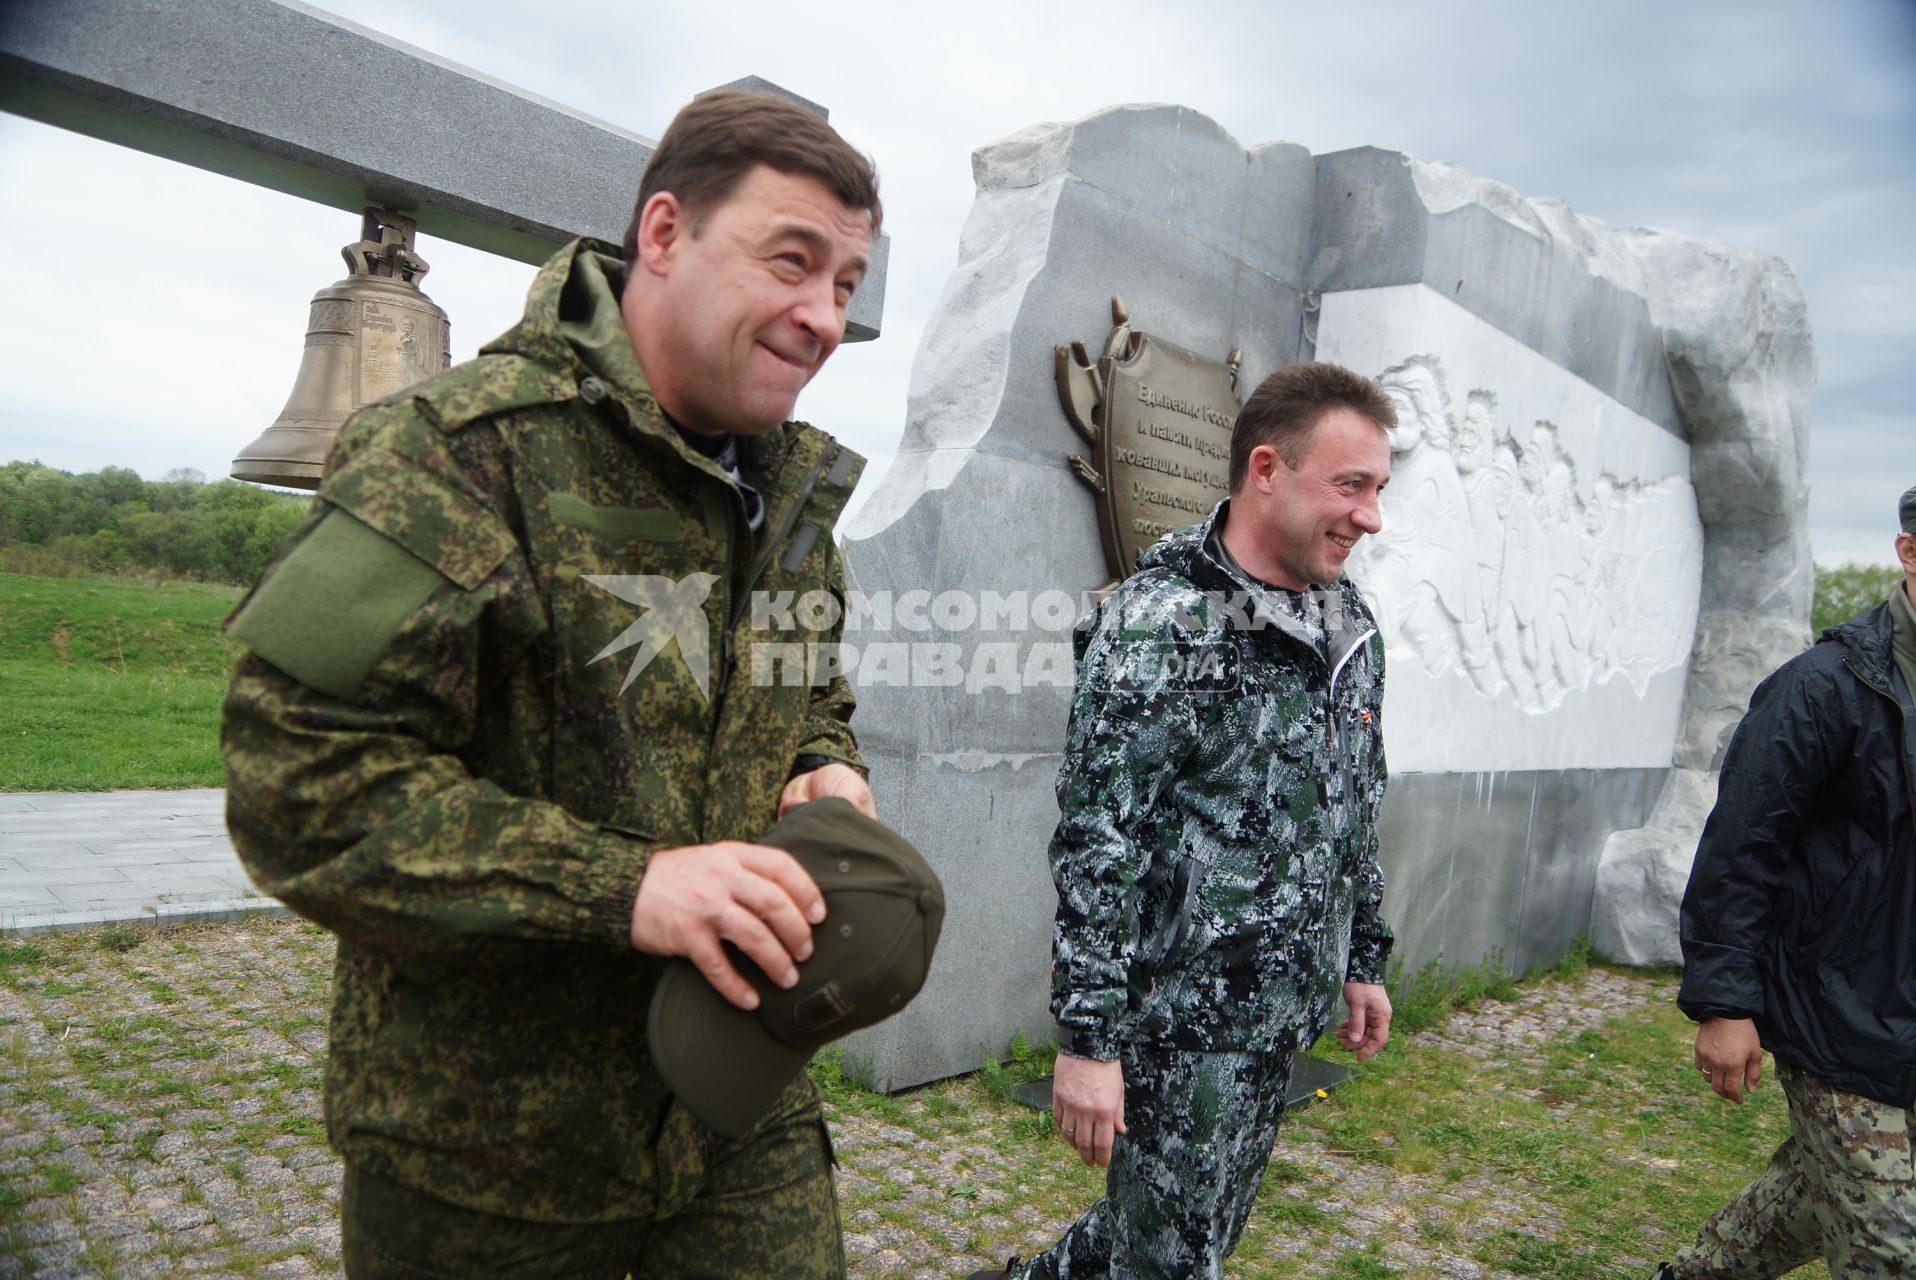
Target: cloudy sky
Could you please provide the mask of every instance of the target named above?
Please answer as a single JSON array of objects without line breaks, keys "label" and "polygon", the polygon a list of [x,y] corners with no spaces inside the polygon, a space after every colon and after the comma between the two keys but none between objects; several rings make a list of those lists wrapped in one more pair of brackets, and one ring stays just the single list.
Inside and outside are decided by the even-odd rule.
[{"label": "cloudy sky", "polygon": [[[867,490],[897,445],[913,352],[948,273],[971,200],[970,151],[1025,126],[1128,102],[1176,102],[1209,114],[1246,146],[1287,139],[1320,153],[1369,143],[1447,161],[1619,226],[1650,225],[1721,239],[1783,257],[1808,296],[1822,371],[1812,410],[1810,528],[1817,561],[1887,563],[1894,502],[1916,470],[1916,5],[1909,0],[1614,0],[1582,6],[1478,0],[1372,0],[1308,5],[1262,0],[1037,5],[985,0],[954,6],[547,0],[533,10],[515,0],[329,0],[327,10],[649,137],[695,92],[754,73],[827,105],[839,130],[878,160],[892,246],[883,338],[840,350],[798,408],[874,459]],[[277,413],[293,380],[311,293],[341,275],[338,247],[358,235],[352,216],[15,118],[0,116],[0,259],[10,304],[0,311],[0,458],[30,458],[77,472],[117,463],[153,477],[179,466],[215,476]],[[453,358],[464,358],[515,319],[532,268],[424,237],[428,292],[453,316]]]}]

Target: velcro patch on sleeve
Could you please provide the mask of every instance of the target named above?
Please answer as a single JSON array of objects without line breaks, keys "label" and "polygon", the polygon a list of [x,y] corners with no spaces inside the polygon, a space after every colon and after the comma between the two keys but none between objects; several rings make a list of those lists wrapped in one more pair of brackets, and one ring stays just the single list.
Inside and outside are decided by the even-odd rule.
[{"label": "velcro patch on sleeve", "polygon": [[321,518],[307,537],[285,557],[230,621],[229,632],[268,663],[310,687],[341,699],[353,697],[401,627],[448,578],[414,554],[337,507]]}]

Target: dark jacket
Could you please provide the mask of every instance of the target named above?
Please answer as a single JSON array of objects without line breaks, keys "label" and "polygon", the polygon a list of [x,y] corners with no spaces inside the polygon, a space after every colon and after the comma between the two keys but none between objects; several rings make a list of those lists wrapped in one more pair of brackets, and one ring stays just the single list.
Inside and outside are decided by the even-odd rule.
[{"label": "dark jacket", "polygon": [[1840,1089],[1904,1107],[1916,1097],[1916,810],[1904,717],[1892,686],[1892,615],[1886,604],[1838,628],[1761,683],[1724,759],[1718,799],[1702,836],[1680,916],[1685,972],[1678,1004],[1691,1018],[1754,1017],[1765,1049]]}]

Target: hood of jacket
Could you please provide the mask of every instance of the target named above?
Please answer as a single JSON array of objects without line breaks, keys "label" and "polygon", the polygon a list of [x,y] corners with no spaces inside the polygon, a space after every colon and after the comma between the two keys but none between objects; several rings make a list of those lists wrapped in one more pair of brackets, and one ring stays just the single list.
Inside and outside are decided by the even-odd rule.
[{"label": "hood of jacket", "polygon": [[511,328],[479,349],[481,354],[516,354],[582,377],[592,373],[625,392],[650,393],[619,312],[619,297],[625,270],[618,247],[591,237],[579,237],[560,249],[542,265],[529,289],[522,317]]}]

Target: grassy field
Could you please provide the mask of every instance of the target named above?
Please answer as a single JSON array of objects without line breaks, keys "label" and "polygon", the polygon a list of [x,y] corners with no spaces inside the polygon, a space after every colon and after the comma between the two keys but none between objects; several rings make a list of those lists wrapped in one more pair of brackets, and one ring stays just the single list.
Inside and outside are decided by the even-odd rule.
[{"label": "grassy field", "polygon": [[43,577],[0,573],[0,790],[86,790],[215,786],[223,780],[217,745],[219,706],[235,652],[218,628],[240,596],[238,588],[179,582]]}]

